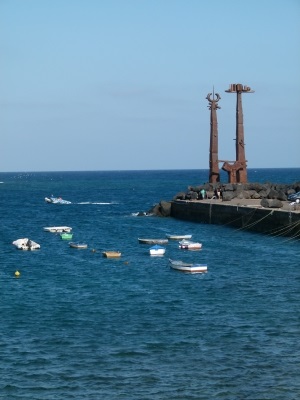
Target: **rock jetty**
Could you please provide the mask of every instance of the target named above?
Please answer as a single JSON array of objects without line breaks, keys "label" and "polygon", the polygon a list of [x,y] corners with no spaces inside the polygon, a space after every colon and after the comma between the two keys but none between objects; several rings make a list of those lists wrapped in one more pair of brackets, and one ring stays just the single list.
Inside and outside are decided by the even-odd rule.
[{"label": "rock jetty", "polygon": [[255,200],[264,208],[274,208],[281,209],[288,200],[289,195],[300,191],[300,181],[292,184],[259,183],[233,184],[228,183],[226,184],[218,183],[214,184],[210,183],[206,183],[198,186],[188,186],[187,190],[178,193],[169,201],[162,200],[146,213],[162,217],[166,217],[171,216],[172,201],[180,200],[191,201],[214,199],[218,199],[227,204],[234,203],[238,200],[250,199]]},{"label": "rock jetty", "polygon": [[230,201],[235,198],[240,199],[244,199],[279,200],[273,204],[278,204],[277,207],[280,208],[280,202],[287,201],[289,195],[300,191],[300,182],[297,182],[293,184],[256,183],[236,184],[212,184],[208,183],[200,186],[189,186],[187,191],[183,193],[181,192],[176,195],[173,200],[200,200],[204,198],[212,199],[213,197],[220,198],[224,201]]}]

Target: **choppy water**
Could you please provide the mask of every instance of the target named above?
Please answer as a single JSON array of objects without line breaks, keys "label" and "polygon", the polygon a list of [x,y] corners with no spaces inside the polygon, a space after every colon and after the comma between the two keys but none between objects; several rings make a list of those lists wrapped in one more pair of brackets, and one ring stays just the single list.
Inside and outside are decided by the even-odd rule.
[{"label": "choppy water", "polygon": [[[168,200],[187,186],[206,182],[208,171],[138,171],[132,172],[25,173],[0,174],[0,215],[1,219],[0,246],[1,323],[0,338],[0,399],[152,399],[252,399],[300,399],[299,361],[300,357],[300,250],[298,242],[218,226],[197,224],[165,218],[131,216],[134,212],[145,211],[162,199]],[[147,245],[138,244],[138,237],[165,237],[166,233],[180,234],[192,233],[194,239],[202,242],[203,250],[196,252],[179,250],[177,242],[169,242],[165,257],[149,257]],[[287,170],[249,170],[249,181],[288,183],[300,180],[300,169]],[[208,274],[187,275],[169,269],[168,258],[208,263]],[[86,250],[71,249],[58,235],[44,232],[43,226],[66,225],[73,227],[73,241],[86,241],[90,247]],[[11,241],[27,236],[41,244],[41,249],[35,252],[16,251]],[[43,198],[52,194],[71,200],[71,205],[49,205]],[[113,249],[122,251],[121,259],[104,259],[101,252]],[[13,275],[17,269],[21,274],[18,279]]]}]

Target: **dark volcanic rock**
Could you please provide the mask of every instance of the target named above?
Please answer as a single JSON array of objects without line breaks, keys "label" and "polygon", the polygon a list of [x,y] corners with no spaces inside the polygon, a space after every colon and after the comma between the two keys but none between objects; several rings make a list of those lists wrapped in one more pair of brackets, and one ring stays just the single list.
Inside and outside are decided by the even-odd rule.
[{"label": "dark volcanic rock", "polygon": [[147,213],[149,215],[153,214],[153,215],[161,217],[169,217],[171,214],[171,202],[166,201],[162,200],[159,204],[154,205]]},{"label": "dark volcanic rock", "polygon": [[260,203],[262,207],[267,208],[279,208],[283,207],[283,205],[281,201],[276,199],[271,199],[263,198]]},{"label": "dark volcanic rock", "polygon": [[161,201],[160,204],[161,211],[161,215],[164,217],[169,217],[171,214],[171,202],[163,201]]},{"label": "dark volcanic rock", "polygon": [[278,197],[278,191],[272,188],[271,188],[267,196],[269,199],[277,199]]},{"label": "dark volcanic rock", "polygon": [[227,192],[223,192],[222,197],[223,201],[231,201],[234,197],[235,199],[235,195],[233,191],[225,191]]},{"label": "dark volcanic rock", "polygon": [[279,190],[278,193],[277,199],[283,201],[287,201],[287,195],[281,190]]},{"label": "dark volcanic rock", "polygon": [[224,190],[225,192],[229,191],[233,191],[234,189],[232,184],[225,184],[224,186]]},{"label": "dark volcanic rock", "polygon": [[179,200],[185,200],[186,198],[186,193],[184,192],[180,192],[178,193],[174,196],[174,200],[178,199]]}]

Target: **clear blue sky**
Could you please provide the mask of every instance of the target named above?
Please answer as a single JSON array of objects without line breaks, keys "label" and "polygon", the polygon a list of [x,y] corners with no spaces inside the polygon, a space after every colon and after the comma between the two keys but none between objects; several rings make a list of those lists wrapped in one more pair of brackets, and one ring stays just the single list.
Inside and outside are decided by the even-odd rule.
[{"label": "clear blue sky", "polygon": [[249,168],[300,167],[300,0],[18,0],[0,0],[0,128],[1,138],[0,171],[119,170],[162,169],[208,169],[210,123],[206,97],[213,89],[221,95],[218,114],[219,142],[219,159],[235,160],[235,118],[236,96],[225,92],[231,82],[250,86],[256,93],[243,95],[243,102],[246,154]]}]

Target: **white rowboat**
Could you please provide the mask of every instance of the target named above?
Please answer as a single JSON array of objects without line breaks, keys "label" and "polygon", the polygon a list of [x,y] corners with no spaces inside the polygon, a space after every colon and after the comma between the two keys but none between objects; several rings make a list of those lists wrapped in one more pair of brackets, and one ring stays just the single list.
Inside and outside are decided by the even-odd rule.
[{"label": "white rowboat", "polygon": [[178,261],[169,259],[170,264],[171,268],[175,269],[176,270],[188,273],[206,273],[207,271],[207,264],[200,264],[186,263],[182,261]]},{"label": "white rowboat", "polygon": [[187,240],[192,238],[192,235],[186,234],[188,235],[166,235],[167,238],[171,240]]}]

